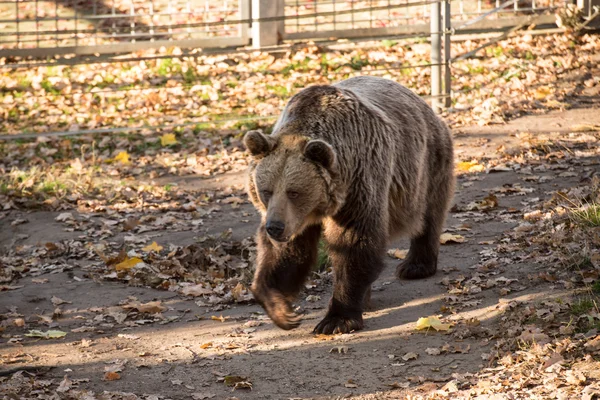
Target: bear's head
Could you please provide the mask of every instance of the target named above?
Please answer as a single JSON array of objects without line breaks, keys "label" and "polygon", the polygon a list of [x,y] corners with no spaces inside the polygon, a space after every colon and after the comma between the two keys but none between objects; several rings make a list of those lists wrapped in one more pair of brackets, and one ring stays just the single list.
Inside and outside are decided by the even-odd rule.
[{"label": "bear's head", "polygon": [[334,148],[324,141],[296,134],[285,134],[274,137],[265,135],[258,131],[249,131],[244,138],[244,143],[255,161],[251,167],[248,185],[249,196],[256,207],[261,211],[268,236],[274,244],[288,241],[308,226],[320,223],[323,217],[333,214],[339,207],[341,202],[336,189],[336,178],[339,172]]}]

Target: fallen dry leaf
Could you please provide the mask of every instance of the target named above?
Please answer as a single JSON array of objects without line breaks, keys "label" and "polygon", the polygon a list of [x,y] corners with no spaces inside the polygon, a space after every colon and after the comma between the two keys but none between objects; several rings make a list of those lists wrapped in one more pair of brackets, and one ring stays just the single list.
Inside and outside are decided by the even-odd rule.
[{"label": "fallen dry leaf", "polygon": [[31,337],[36,337],[46,339],[53,339],[65,337],[67,333],[59,330],[49,330],[45,332],[38,330],[31,330],[24,336]]},{"label": "fallen dry leaf", "polygon": [[252,384],[247,377],[235,376],[229,376],[229,375],[224,377],[224,384],[235,389],[252,389]]},{"label": "fallen dry leaf", "polygon": [[358,388],[358,386],[354,380],[350,379],[343,385],[347,388]]},{"label": "fallen dry leaf", "polygon": [[398,259],[405,259],[408,254],[409,250],[403,250],[396,248],[394,249],[389,249],[387,253],[390,257]]},{"label": "fallen dry leaf", "polygon": [[126,151],[121,151],[114,157],[113,161],[121,163],[126,165],[131,163],[130,160],[130,156],[128,152]]},{"label": "fallen dry leaf", "polygon": [[182,288],[180,292],[182,295],[189,296],[195,296],[209,295],[213,293],[213,290],[209,288],[205,288],[203,285],[199,284],[196,285],[186,286]]},{"label": "fallen dry leaf", "polygon": [[456,168],[458,171],[465,172],[481,172],[485,170],[485,167],[477,162],[478,161],[472,160],[474,161],[466,161],[460,162],[456,164]]},{"label": "fallen dry leaf", "polygon": [[177,144],[178,142],[175,135],[171,133],[169,133],[161,136],[160,139],[161,144],[163,147],[171,145]]},{"label": "fallen dry leaf", "polygon": [[165,310],[167,308],[163,306],[162,307],[160,300],[154,301],[142,304],[138,302],[134,302],[121,306],[125,309],[135,309],[141,313],[151,313],[149,314],[159,313]]},{"label": "fallen dry leaf", "polygon": [[428,317],[423,317],[418,320],[416,324],[416,329],[420,330],[425,329],[433,328],[437,331],[448,331],[452,325],[448,324],[443,324],[438,318],[434,316]]},{"label": "fallen dry leaf", "polygon": [[115,265],[115,270],[118,271],[128,270],[143,262],[143,260],[137,257],[130,257],[132,258],[127,257],[124,261],[122,261]]},{"label": "fallen dry leaf", "polygon": [[338,352],[336,353],[343,354],[348,353],[349,349],[347,346],[337,346],[335,347],[330,349],[329,352],[329,353],[333,353]]},{"label": "fallen dry leaf", "polygon": [[443,233],[440,237],[440,243],[442,244],[455,243],[463,243],[467,240],[462,235],[458,235],[447,233]]},{"label": "fallen dry leaf", "polygon": [[121,375],[117,372],[115,372],[109,371],[104,374],[103,380],[106,381],[112,381],[119,380],[121,379]]},{"label": "fallen dry leaf", "polygon": [[158,245],[156,241],[153,241],[151,244],[146,246],[142,248],[143,251],[150,252],[152,251],[159,252],[163,249],[163,246]]}]

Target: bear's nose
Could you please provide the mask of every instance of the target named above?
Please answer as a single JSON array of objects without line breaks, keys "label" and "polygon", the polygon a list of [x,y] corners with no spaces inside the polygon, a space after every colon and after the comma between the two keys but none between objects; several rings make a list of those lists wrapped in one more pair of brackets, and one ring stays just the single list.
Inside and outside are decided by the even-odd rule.
[{"label": "bear's nose", "polygon": [[277,221],[267,221],[266,228],[268,235],[272,238],[277,240],[281,239],[284,233],[285,228],[285,224],[283,222]]}]

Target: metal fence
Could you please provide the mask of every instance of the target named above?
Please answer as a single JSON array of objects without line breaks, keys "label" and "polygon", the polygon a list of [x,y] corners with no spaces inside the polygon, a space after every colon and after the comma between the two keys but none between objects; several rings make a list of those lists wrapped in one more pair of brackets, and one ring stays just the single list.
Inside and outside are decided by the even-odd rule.
[{"label": "metal fence", "polygon": [[[210,48],[244,46],[251,44],[256,47],[274,46],[284,41],[319,39],[356,38],[401,35],[426,35],[430,34],[431,5],[439,0],[53,0],[0,0],[0,57],[41,57],[70,54],[104,54],[124,53],[164,46],[174,46],[184,48]],[[556,7],[555,0],[510,0],[502,3],[498,0],[452,0],[452,24],[453,29],[484,30],[500,29],[520,24],[533,14],[539,14]],[[555,18],[549,14],[548,22]],[[465,25],[467,20],[476,21]]]},{"label": "metal fence", "polygon": [[249,0],[56,0],[52,1],[38,0],[0,0],[0,56],[26,56],[35,57],[68,54],[123,53],[164,46],[176,46],[186,48],[226,47],[247,45],[249,41]]}]

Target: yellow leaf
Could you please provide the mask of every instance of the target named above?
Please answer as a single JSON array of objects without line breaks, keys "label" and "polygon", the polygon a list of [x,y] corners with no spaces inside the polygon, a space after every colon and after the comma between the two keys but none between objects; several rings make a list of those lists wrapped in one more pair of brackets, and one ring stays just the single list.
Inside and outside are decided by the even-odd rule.
[{"label": "yellow leaf", "polygon": [[441,244],[454,243],[464,243],[466,240],[463,236],[459,235],[454,235],[449,233],[445,233],[440,236],[440,242]]},{"label": "yellow leaf", "polygon": [[129,155],[127,151],[121,151],[115,156],[114,160],[123,164],[130,164]]},{"label": "yellow leaf", "polygon": [[432,328],[438,331],[448,331],[452,325],[448,324],[443,324],[438,318],[434,316],[428,317],[423,317],[418,320],[415,327],[419,330]]},{"label": "yellow leaf", "polygon": [[178,142],[174,134],[165,134],[160,137],[161,143],[162,146],[166,146],[171,145],[179,143]]},{"label": "yellow leaf", "polygon": [[459,171],[464,172],[482,172],[485,168],[485,167],[474,160],[475,161],[466,161],[460,162],[456,165],[456,169]]},{"label": "yellow leaf", "polygon": [[546,98],[550,93],[551,95],[551,90],[547,87],[539,87],[534,93],[534,98],[537,100],[542,100]]},{"label": "yellow leaf", "polygon": [[160,252],[163,248],[164,247],[159,245],[155,242],[157,241],[155,241],[151,243],[151,244],[144,247],[141,249],[147,252],[153,251]]},{"label": "yellow leaf", "polygon": [[211,316],[211,319],[214,320],[218,321],[225,322],[226,318],[221,315],[222,316],[216,317],[218,316]]},{"label": "yellow leaf", "polygon": [[132,268],[143,261],[143,260],[137,257],[133,257],[131,258],[127,257],[125,260],[115,265],[115,269],[118,271],[124,270],[128,270]]},{"label": "yellow leaf", "polygon": [[208,342],[203,344],[199,347],[202,349],[206,349],[209,348],[213,346],[213,343],[212,342]]}]

